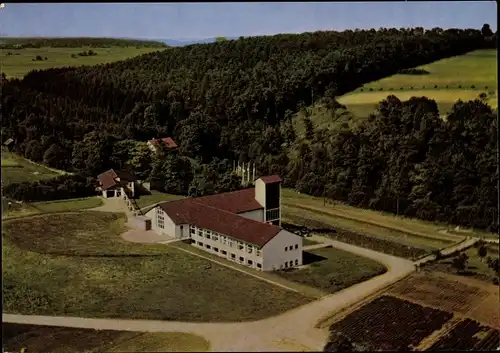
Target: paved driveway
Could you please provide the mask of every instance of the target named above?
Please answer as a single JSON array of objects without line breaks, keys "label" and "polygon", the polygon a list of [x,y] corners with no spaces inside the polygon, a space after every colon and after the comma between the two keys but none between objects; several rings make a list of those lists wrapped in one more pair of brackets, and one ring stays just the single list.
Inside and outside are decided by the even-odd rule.
[{"label": "paved driveway", "polygon": [[318,321],[339,311],[353,304],[382,289],[413,272],[415,266],[410,261],[367,249],[317,236],[323,242],[331,244],[336,248],[375,260],[385,265],[389,269],[386,273],[282,314],[274,317],[253,322],[235,323],[198,323],[167,321],[108,319],[93,319],[89,318],[34,316],[3,314],[3,321],[10,322],[88,328],[136,331],[159,332],[190,332],[204,337],[209,340],[213,351],[293,351],[322,350],[328,335],[328,331],[315,328]]}]

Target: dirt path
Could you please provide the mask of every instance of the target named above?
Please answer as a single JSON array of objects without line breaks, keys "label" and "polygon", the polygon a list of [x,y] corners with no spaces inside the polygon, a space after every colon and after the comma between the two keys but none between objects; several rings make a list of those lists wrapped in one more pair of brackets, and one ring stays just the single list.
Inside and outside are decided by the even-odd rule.
[{"label": "dirt path", "polygon": [[386,273],[350,287],[274,317],[253,322],[235,323],[196,323],[168,321],[110,319],[98,319],[71,317],[58,317],[3,314],[3,321],[8,322],[73,327],[135,331],[160,332],[188,332],[203,336],[211,342],[212,351],[299,351],[310,350],[321,351],[328,336],[327,330],[314,328],[316,324],[321,320],[353,304],[403,278],[413,272],[415,265],[410,261],[356,246],[332,240],[319,236],[312,236],[339,249],[375,260],[385,265],[389,269]]}]

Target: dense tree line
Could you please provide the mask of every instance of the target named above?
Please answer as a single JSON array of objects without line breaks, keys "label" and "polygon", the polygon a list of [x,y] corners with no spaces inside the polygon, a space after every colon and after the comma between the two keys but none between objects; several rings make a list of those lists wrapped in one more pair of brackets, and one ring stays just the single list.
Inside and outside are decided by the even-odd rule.
[{"label": "dense tree line", "polygon": [[[83,171],[95,175],[110,167],[121,168],[127,165],[170,192],[199,195],[237,188],[237,179],[228,172],[231,161],[255,161],[261,174],[277,173],[285,177],[285,184],[313,195],[323,195],[357,205],[429,219],[441,220],[487,228],[493,226],[495,173],[492,155],[495,139],[491,108],[480,102],[457,103],[445,122],[440,119],[435,102],[417,98],[402,103],[392,96],[380,104],[378,112],[354,130],[344,123],[336,134],[321,130],[315,131],[311,122],[306,120],[306,139],[297,138],[291,120],[292,114],[320,100],[332,110],[332,119],[338,118],[335,111],[342,111],[334,97],[369,82],[419,65],[493,45],[480,30],[439,29],[383,29],[377,30],[335,31],[244,38],[207,44],[197,44],[144,55],[124,61],[90,67],[61,68],[30,72],[24,79],[2,80],[3,135],[15,138],[17,152],[38,162],[69,171]],[[172,136],[180,146],[177,152],[161,154],[162,158],[148,161],[147,147],[130,148],[135,142],[161,136]],[[471,122],[476,115],[482,124]]]},{"label": "dense tree line", "polygon": [[76,175],[64,175],[51,179],[47,179],[34,182],[30,182],[12,183],[3,188],[3,192],[4,196],[17,200],[28,202],[47,201],[62,199],[68,199],[86,197],[95,195],[96,180],[92,177],[78,174]]},{"label": "dense tree line", "polygon": [[76,37],[50,38],[26,38],[4,37],[0,39],[0,48],[5,49],[41,48],[43,47],[64,48],[97,47],[97,48],[112,47],[140,47],[163,48],[169,47],[165,43],[157,41],[147,40],[126,39],[110,38]]}]

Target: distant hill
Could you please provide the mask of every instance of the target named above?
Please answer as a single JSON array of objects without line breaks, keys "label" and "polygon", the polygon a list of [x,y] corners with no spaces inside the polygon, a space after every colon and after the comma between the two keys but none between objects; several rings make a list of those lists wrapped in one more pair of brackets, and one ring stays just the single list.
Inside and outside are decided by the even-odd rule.
[{"label": "distant hill", "polygon": [[105,47],[138,47],[161,48],[168,47],[165,43],[161,41],[120,38],[79,37],[25,37],[0,37],[0,48],[6,49],[27,48],[40,48],[44,47],[61,48],[94,47],[104,48]]},{"label": "distant hill", "polygon": [[[173,47],[190,45],[195,44],[210,43],[214,43],[216,40],[215,36],[211,38],[195,39],[160,39],[160,41],[168,45]],[[240,38],[238,37],[225,37],[229,40],[234,40]]]}]

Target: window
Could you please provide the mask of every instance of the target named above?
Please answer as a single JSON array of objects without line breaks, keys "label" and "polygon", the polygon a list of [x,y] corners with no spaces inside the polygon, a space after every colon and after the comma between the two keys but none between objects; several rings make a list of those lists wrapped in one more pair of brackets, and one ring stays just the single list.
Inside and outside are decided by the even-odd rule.
[{"label": "window", "polygon": [[243,257],[239,257],[239,261],[242,262],[244,262],[244,258]]},{"label": "window", "polygon": [[157,219],[157,223],[158,227],[164,229],[164,218],[162,214],[158,214]]},{"label": "window", "polygon": [[197,245],[202,246],[203,246],[203,243],[201,242],[197,242]]},{"label": "window", "polygon": [[293,265],[293,261],[289,261],[289,266],[292,267]]},{"label": "window", "polygon": [[211,249],[211,246],[207,244],[206,247],[207,249]]},{"label": "window", "polygon": [[259,263],[257,263],[257,268],[262,268],[262,265]]},{"label": "window", "polygon": [[234,258],[236,257],[234,253],[232,253],[231,256],[232,259],[236,259]]},{"label": "window", "polygon": [[261,251],[259,250],[257,250],[256,253],[257,256],[261,256]]},{"label": "window", "polygon": [[228,240],[229,247],[233,247],[233,241],[232,240]]},{"label": "window", "polygon": [[247,260],[247,264],[249,265],[253,265],[253,261],[251,260]]},{"label": "window", "polygon": [[288,247],[285,247],[285,251],[288,251]]},{"label": "window", "polygon": [[239,250],[243,250],[244,248],[243,244],[242,243],[238,243],[238,248]]},{"label": "window", "polygon": [[223,250],[220,252],[224,255],[227,255],[227,252],[224,250]]},{"label": "window", "polygon": [[214,247],[213,249],[215,252],[219,252],[219,249]]},{"label": "window", "polygon": [[222,244],[226,244],[226,237],[221,236],[223,237],[221,237],[221,242]]},{"label": "window", "polygon": [[288,262],[285,263],[285,268],[288,268]]},{"label": "window", "polygon": [[210,236],[207,232],[205,235],[205,238],[210,239]]},{"label": "window", "polygon": [[298,249],[298,244],[295,244],[295,249]]},{"label": "window", "polygon": [[296,259],[295,261],[295,265],[298,266],[298,260]]},{"label": "window", "polygon": [[190,230],[190,234],[193,235],[195,235],[196,231],[195,233],[195,229],[191,228]]},{"label": "window", "polygon": [[202,237],[203,233],[202,235],[202,230],[200,229],[199,228],[197,232],[198,236]]}]

